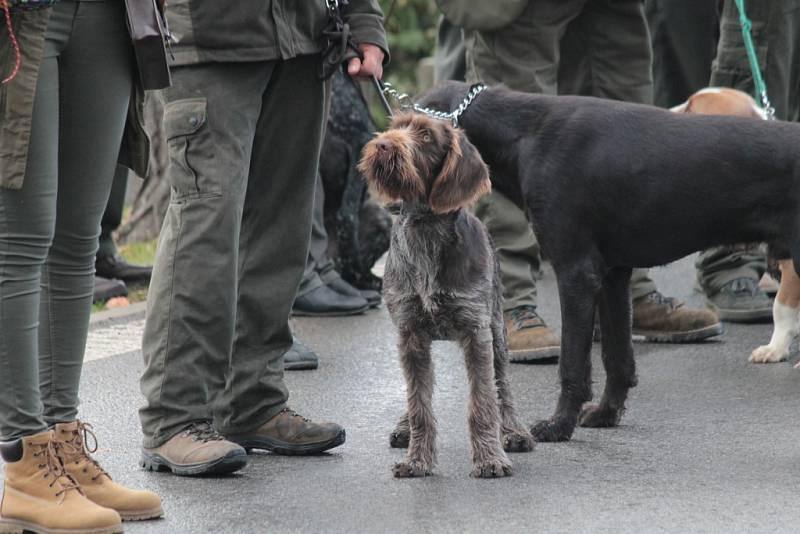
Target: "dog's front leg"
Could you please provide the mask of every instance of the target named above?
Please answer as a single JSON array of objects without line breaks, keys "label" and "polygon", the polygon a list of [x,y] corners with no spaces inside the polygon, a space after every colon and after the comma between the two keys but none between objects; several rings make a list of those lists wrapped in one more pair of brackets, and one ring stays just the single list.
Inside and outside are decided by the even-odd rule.
[{"label": "dog's front leg", "polygon": [[782,361],[788,358],[790,346],[800,330],[800,278],[794,268],[792,260],[780,260],[779,265],[781,272],[780,286],[773,305],[773,334],[768,345],[760,346],[752,352],[749,361],[753,363],[770,363]]},{"label": "dog's front leg", "polygon": [[433,364],[430,352],[431,340],[409,330],[399,333],[399,349],[401,362],[406,380],[407,394],[407,413],[410,430],[409,448],[403,461],[394,465],[393,472],[395,477],[423,477],[431,474],[436,461],[436,424],[432,409],[432,396],[434,384]]},{"label": "dog's front leg", "polygon": [[470,476],[485,478],[503,477],[511,474],[511,463],[504,451],[500,441],[500,432],[501,424],[497,390],[495,385],[494,374],[493,351],[490,335],[480,335],[462,340],[468,378],[470,386],[469,411],[468,419],[470,432],[472,462],[474,466]]},{"label": "dog's front leg", "polygon": [[544,442],[566,441],[570,439],[576,425],[579,413],[584,402],[591,400],[591,366],[590,353],[593,333],[595,297],[600,285],[600,278],[584,269],[579,269],[570,273],[562,273],[558,275],[558,283],[562,314],[562,351],[559,362],[559,372],[561,383],[561,391],[555,413],[549,420],[540,421],[532,427],[531,431],[537,441]]},{"label": "dog's front leg", "polygon": [[588,404],[584,406],[580,415],[580,425],[586,427],[612,427],[617,425],[622,417],[629,388],[634,387],[637,382],[631,337],[631,323],[632,317],[630,293],[631,268],[615,268],[606,276],[599,301],[599,310],[601,329],[602,358],[606,373],[606,386],[599,405]]}]

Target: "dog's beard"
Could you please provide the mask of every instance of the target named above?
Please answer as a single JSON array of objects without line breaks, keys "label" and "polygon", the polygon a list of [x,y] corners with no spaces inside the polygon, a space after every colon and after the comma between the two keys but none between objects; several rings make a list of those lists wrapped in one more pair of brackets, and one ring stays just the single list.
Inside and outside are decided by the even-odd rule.
[{"label": "dog's beard", "polygon": [[411,148],[402,143],[393,142],[389,149],[380,150],[375,143],[371,142],[364,148],[364,155],[359,165],[359,169],[365,176],[369,185],[375,194],[385,202],[391,202],[399,200],[410,201],[419,200],[425,191],[424,185],[413,162]]}]

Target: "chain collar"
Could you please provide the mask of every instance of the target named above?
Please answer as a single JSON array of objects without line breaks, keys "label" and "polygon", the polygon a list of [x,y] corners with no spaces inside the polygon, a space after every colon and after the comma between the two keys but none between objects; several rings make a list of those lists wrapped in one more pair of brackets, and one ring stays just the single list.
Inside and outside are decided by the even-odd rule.
[{"label": "chain collar", "polygon": [[459,127],[459,119],[479,94],[486,90],[487,86],[481,83],[477,83],[472,85],[464,98],[455,110],[451,112],[446,112],[429,108],[423,107],[413,102],[411,98],[408,94],[398,92],[389,82],[384,82],[381,91],[392,96],[399,102],[402,109],[410,109],[436,119],[450,121],[455,128]]}]

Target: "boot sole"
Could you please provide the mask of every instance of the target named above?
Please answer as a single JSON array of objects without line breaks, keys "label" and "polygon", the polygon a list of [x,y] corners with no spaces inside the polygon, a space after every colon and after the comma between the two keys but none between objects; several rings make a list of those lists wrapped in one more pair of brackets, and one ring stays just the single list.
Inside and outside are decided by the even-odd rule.
[{"label": "boot sole", "polygon": [[732,309],[725,309],[719,308],[709,302],[708,307],[713,310],[722,321],[738,323],[758,323],[771,321],[773,317],[772,312],[772,307],[759,309],[740,310]]},{"label": "boot sole", "polygon": [[20,520],[0,518],[0,534],[23,534],[23,532],[32,532],[36,534],[117,534],[125,532],[121,525],[91,529],[80,528],[82,529],[51,529],[25,521]]},{"label": "boot sole", "polygon": [[369,309],[369,305],[366,305],[360,308],[349,310],[318,312],[302,311],[293,309],[291,312],[291,316],[312,317],[336,317],[356,315],[360,315],[365,313]]},{"label": "boot sole", "polygon": [[159,507],[150,510],[131,512],[125,512],[117,510],[118,513],[123,521],[142,521],[156,519],[163,517],[164,513],[163,508]]},{"label": "boot sole", "polygon": [[554,346],[537,349],[509,350],[509,361],[513,363],[527,363],[538,362],[546,360],[552,360],[561,356],[561,346]]},{"label": "boot sole", "polygon": [[318,362],[299,362],[295,363],[284,363],[284,370],[287,371],[310,370],[314,370],[318,368]]},{"label": "boot sole", "polygon": [[661,343],[687,343],[701,341],[724,333],[724,328],[721,322],[707,327],[688,331],[664,332],[633,329],[632,334],[636,336],[643,336],[645,341]]},{"label": "boot sole", "polygon": [[236,443],[243,447],[248,453],[254,449],[265,450],[282,455],[309,455],[318,454],[341,445],[346,441],[346,434],[344,428],[333,438],[325,442],[301,445],[293,445],[263,436],[244,436],[240,437],[232,436],[226,436],[227,439]]},{"label": "boot sole", "polygon": [[233,473],[245,467],[248,461],[247,455],[239,451],[231,451],[226,455],[214,461],[187,465],[179,465],[175,464],[158,454],[154,454],[143,452],[141,457],[140,464],[145,470],[158,472],[165,471],[169,471],[178,476],[190,476],[223,475]]}]

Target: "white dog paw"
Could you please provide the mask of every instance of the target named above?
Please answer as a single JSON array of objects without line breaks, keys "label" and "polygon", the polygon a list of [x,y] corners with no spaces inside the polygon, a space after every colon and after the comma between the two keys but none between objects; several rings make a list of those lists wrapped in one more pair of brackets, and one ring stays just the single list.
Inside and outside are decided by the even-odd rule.
[{"label": "white dog paw", "polygon": [[787,352],[776,349],[769,345],[765,345],[759,347],[752,352],[749,358],[750,363],[773,363],[786,360],[788,356]]}]

